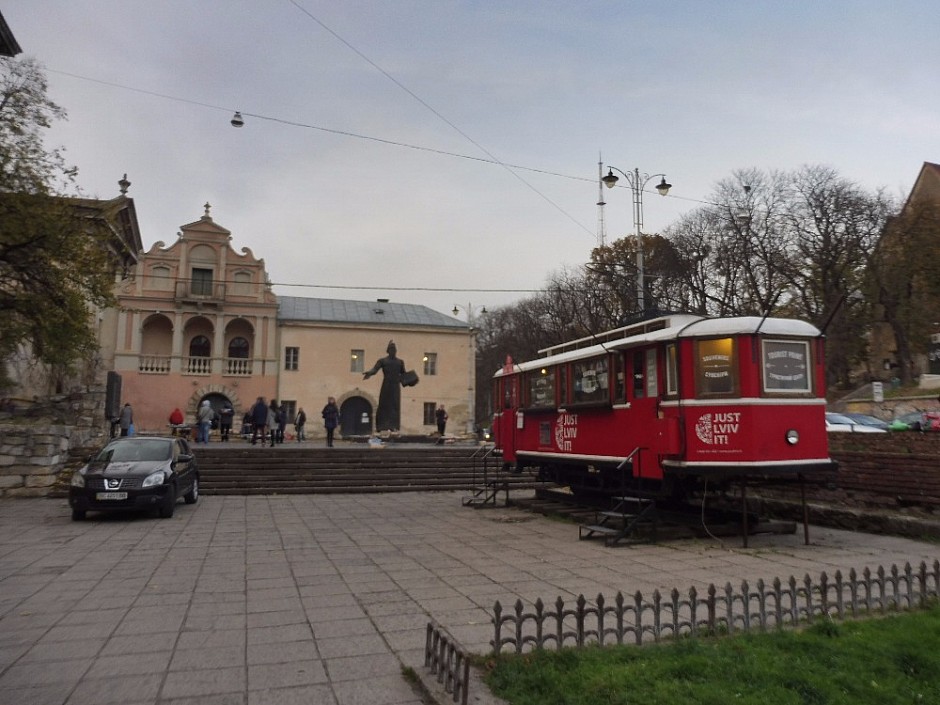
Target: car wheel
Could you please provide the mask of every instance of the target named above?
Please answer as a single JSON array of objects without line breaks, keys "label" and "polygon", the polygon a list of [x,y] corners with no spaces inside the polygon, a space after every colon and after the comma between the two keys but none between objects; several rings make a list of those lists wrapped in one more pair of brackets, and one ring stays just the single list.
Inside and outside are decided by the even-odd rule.
[{"label": "car wheel", "polygon": [[164,504],[159,509],[159,514],[160,518],[171,518],[174,513],[177,498],[175,488],[171,486],[168,489]]},{"label": "car wheel", "polygon": [[72,511],[72,521],[83,521],[86,517],[86,510],[74,509]]},{"label": "car wheel", "polygon": [[199,481],[198,477],[194,477],[192,485],[189,491],[184,496],[184,500],[186,504],[194,504],[198,501],[199,495]]}]

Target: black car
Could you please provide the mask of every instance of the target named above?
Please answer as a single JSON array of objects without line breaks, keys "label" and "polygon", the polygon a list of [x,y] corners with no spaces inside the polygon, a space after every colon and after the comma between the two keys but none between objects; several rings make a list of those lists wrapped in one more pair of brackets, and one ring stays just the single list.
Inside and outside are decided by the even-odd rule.
[{"label": "black car", "polygon": [[157,510],[160,517],[168,518],[173,516],[178,497],[182,496],[187,504],[196,504],[199,494],[199,474],[195,458],[186,440],[180,437],[120,437],[112,440],[83,467],[72,475],[69,497],[73,520],[84,520],[87,511]]}]

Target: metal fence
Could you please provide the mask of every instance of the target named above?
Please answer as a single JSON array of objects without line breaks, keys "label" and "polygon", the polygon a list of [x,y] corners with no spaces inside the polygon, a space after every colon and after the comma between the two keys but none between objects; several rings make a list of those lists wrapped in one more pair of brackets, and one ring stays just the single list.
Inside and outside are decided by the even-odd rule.
[{"label": "metal fence", "polygon": [[746,580],[737,591],[728,582],[722,590],[712,584],[702,596],[693,586],[684,598],[676,588],[665,598],[657,589],[648,602],[638,590],[630,601],[619,592],[610,606],[601,593],[593,604],[580,595],[570,607],[559,596],[552,609],[539,599],[529,611],[519,599],[512,612],[504,613],[502,605],[496,601],[493,612],[494,638],[490,643],[496,655],[504,650],[521,653],[529,649],[579,647],[591,644],[605,645],[631,643],[637,644],[685,635],[713,635],[758,631],[810,622],[825,615],[830,620],[914,608],[940,596],[940,560],[935,560],[930,568],[923,561],[916,571],[908,562],[901,571],[894,564],[888,572],[881,566],[873,572],[867,568],[859,575],[853,568],[845,579],[839,570],[832,580],[823,572],[815,584],[808,574],[800,581],[793,576],[786,582],[776,579],[769,584],[759,579],[753,590]]},{"label": "metal fence", "polygon": [[466,705],[468,701],[469,669],[470,662],[468,655],[455,639],[450,635],[443,628],[432,621],[427,626],[425,652],[425,665],[432,675],[436,675],[438,683],[443,685],[446,692],[452,694],[453,701]]}]

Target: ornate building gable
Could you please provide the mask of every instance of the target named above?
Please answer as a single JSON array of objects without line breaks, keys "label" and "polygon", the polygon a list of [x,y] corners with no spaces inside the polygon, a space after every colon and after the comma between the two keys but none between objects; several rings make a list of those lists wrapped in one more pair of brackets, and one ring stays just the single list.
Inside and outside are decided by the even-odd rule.
[{"label": "ornate building gable", "polygon": [[230,231],[214,222],[209,212],[211,207],[207,202],[204,215],[197,221],[181,226],[178,240],[168,247],[163,241],[156,242],[142,257],[134,289],[125,293],[161,298],[171,298],[180,301],[207,302],[228,300],[233,303],[276,306],[276,299],[272,291],[263,259],[255,257],[250,248],[244,246],[239,254],[231,246],[232,235]]}]

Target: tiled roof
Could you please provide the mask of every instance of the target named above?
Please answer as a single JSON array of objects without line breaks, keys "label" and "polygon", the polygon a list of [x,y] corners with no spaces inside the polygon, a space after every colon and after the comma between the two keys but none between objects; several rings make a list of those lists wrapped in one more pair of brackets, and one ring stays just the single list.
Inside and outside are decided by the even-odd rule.
[{"label": "tiled roof", "polygon": [[456,318],[436,311],[422,305],[387,302],[278,296],[278,319],[284,321],[302,321],[394,326],[423,326],[467,329],[467,323]]}]

